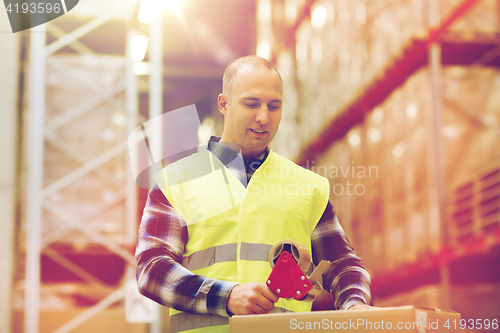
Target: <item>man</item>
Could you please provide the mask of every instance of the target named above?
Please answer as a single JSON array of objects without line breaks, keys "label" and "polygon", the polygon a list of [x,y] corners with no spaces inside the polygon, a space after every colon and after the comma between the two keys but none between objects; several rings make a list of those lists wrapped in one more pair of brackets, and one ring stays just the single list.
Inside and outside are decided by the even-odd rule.
[{"label": "man", "polygon": [[[212,137],[207,150],[201,151],[168,166],[155,176],[156,184],[150,192],[141,224],[136,254],[138,287],[141,293],[159,303],[171,308],[171,331],[228,332],[228,317],[232,315],[261,314],[271,312],[296,311],[310,311],[312,303],[281,299],[264,284],[271,270],[267,258],[270,248],[279,240],[290,238],[305,245],[311,250],[313,263],[317,265],[322,260],[331,261],[331,267],[323,276],[323,287],[332,293],[335,299],[335,308],[343,310],[365,308],[371,301],[369,276],[351,247],[336,217],[329,199],[329,185],[326,179],[300,167],[270,150],[269,146],[277,131],[281,119],[283,87],[281,78],[273,65],[265,59],[255,56],[248,56],[236,60],[227,67],[223,80],[223,93],[218,96],[219,111],[224,115],[224,129],[221,139]],[[242,155],[243,163],[236,163]],[[185,178],[187,174],[198,176]],[[210,172],[200,171],[208,168]]]}]

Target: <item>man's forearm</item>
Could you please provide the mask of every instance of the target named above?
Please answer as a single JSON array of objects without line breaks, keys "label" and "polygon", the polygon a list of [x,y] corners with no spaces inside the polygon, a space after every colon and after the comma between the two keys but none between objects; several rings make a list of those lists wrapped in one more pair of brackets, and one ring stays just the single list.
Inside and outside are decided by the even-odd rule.
[{"label": "man's forearm", "polygon": [[235,283],[207,278],[203,276],[193,274],[181,265],[185,244],[187,240],[187,231],[186,224],[172,207],[156,184],[150,192],[144,211],[142,221],[139,230],[137,247],[136,251],[137,269],[136,273],[139,291],[147,297],[165,306],[189,312],[227,316],[226,308],[229,295]]},{"label": "man's forearm", "polygon": [[165,306],[183,311],[204,314],[211,314],[223,316],[228,316],[226,309],[229,296],[235,283],[207,278],[199,275],[194,274],[177,263],[168,258],[157,257],[146,260],[142,263],[140,259],[138,260],[137,279],[139,291],[145,296]]},{"label": "man's forearm", "polygon": [[325,287],[329,287],[330,292],[334,295],[335,301],[334,305],[336,309],[345,310],[354,305],[359,304],[371,305],[371,285],[370,278],[366,270],[356,264],[352,264],[347,265],[337,274],[333,274],[335,269],[325,276]]},{"label": "man's forearm", "polygon": [[321,260],[326,260],[331,262],[329,270],[324,274],[323,281],[323,288],[331,292],[335,299],[335,308],[345,310],[356,304],[371,304],[371,286],[370,277],[363,265],[361,259],[356,255],[343,230],[336,216],[330,201],[329,201],[324,213],[313,232],[311,238],[313,261],[317,266]]}]

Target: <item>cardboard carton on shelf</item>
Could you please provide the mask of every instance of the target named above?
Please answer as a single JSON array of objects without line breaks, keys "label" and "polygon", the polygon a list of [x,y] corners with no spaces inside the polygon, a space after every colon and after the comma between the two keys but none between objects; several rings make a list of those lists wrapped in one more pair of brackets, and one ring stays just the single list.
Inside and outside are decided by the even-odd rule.
[{"label": "cardboard carton on shelf", "polygon": [[230,333],[251,333],[255,332],[264,333],[279,333],[303,331],[314,332],[334,331],[351,332],[373,332],[390,331],[396,333],[445,333],[460,332],[460,321],[461,317],[459,313],[447,310],[420,308],[411,306],[376,308],[372,310],[352,311],[324,311],[297,313],[281,313],[261,315],[234,316],[230,318]]}]

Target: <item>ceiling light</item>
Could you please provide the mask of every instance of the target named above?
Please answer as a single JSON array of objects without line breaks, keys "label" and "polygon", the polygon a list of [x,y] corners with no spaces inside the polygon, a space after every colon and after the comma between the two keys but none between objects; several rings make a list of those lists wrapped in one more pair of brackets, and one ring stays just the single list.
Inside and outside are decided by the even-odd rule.
[{"label": "ceiling light", "polygon": [[403,156],[401,155],[407,150],[407,146],[406,143],[402,142],[395,146],[394,145],[393,151],[393,155],[397,157]]},{"label": "ceiling light", "polygon": [[410,119],[414,119],[416,116],[418,112],[418,110],[415,104],[411,104],[407,107],[406,112],[406,116]]},{"label": "ceiling light", "polygon": [[270,59],[271,55],[271,47],[270,43],[266,41],[263,41],[258,44],[256,52],[256,55],[266,59]]},{"label": "ceiling light", "polygon": [[182,0],[142,0],[139,10],[138,16],[138,20],[142,23],[150,23],[153,21],[159,10],[163,9],[167,10],[172,11],[178,14],[181,8]]},{"label": "ceiling light", "polygon": [[142,23],[150,23],[152,22],[159,7],[159,5],[158,1],[152,0],[142,0],[139,10],[138,16],[138,20]]},{"label": "ceiling light", "polygon": [[325,7],[322,5],[316,5],[312,12],[311,17],[311,23],[313,27],[317,28],[321,28],[325,24],[326,18],[327,13]]},{"label": "ceiling light", "polygon": [[258,3],[258,14],[259,20],[263,22],[267,22],[271,21],[271,5],[270,1],[266,0],[260,0]]},{"label": "ceiling light", "polygon": [[380,141],[381,139],[381,134],[379,130],[375,128],[370,128],[368,131],[368,136],[372,142],[376,143]]},{"label": "ceiling light", "polygon": [[150,67],[148,62],[140,61],[142,62],[138,62],[134,63],[133,68],[133,70],[134,74],[139,76],[142,75],[149,75],[150,73]]},{"label": "ceiling light", "polygon": [[355,146],[359,145],[359,144],[361,141],[360,136],[358,134],[354,134],[349,137],[349,143],[351,146]]},{"label": "ceiling light", "polygon": [[132,38],[131,45],[131,56],[133,61],[136,62],[140,62],[144,59],[147,48],[148,42],[148,38],[145,36],[141,35],[137,35]]},{"label": "ceiling light", "polygon": [[164,0],[163,2],[162,0],[163,8],[164,8],[168,10],[175,11],[173,12],[179,13],[181,8],[182,0]]}]

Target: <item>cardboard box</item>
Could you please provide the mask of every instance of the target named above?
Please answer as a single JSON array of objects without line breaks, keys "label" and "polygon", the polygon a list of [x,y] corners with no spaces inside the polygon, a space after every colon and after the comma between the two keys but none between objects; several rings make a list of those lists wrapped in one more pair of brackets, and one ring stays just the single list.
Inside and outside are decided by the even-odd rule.
[{"label": "cardboard box", "polygon": [[322,311],[302,313],[281,313],[261,315],[234,316],[230,318],[230,333],[277,333],[302,331],[313,332],[336,331],[349,332],[353,333],[391,331],[395,333],[451,333],[460,331],[460,314],[452,311],[435,309],[417,308],[413,306],[377,308],[372,310],[354,311]]}]

